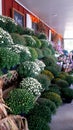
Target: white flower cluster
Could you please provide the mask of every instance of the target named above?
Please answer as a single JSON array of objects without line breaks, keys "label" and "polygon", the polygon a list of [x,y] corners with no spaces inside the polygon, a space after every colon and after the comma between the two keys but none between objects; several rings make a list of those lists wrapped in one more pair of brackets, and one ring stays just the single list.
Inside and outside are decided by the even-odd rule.
[{"label": "white flower cluster", "polygon": [[37,59],[36,58],[35,63],[37,63],[37,65],[41,68],[39,69],[44,70],[45,66],[46,66],[43,61]]},{"label": "white flower cluster", "polygon": [[28,43],[26,44],[31,44],[28,46],[35,46],[36,45],[36,41],[34,40],[32,36],[28,35],[23,35],[26,41],[26,43],[28,38]]},{"label": "white flower cluster", "polygon": [[13,19],[9,17],[5,16],[7,22],[10,21],[14,24],[17,25],[17,24],[14,19]]},{"label": "white flower cluster", "polygon": [[25,70],[28,74],[29,76],[29,72],[31,77],[31,75],[34,76],[40,74],[41,70],[37,63],[36,63],[32,61],[25,61],[24,64],[24,68]]},{"label": "white flower cluster", "polygon": [[1,16],[0,14],[0,21],[4,22],[5,23],[9,21],[10,21],[16,25],[17,25],[17,24],[14,19],[11,18],[6,16]]},{"label": "white flower cluster", "polygon": [[1,20],[4,24],[6,21],[6,19],[4,17],[0,16],[0,22]]},{"label": "white flower cluster", "polygon": [[41,84],[35,79],[30,77],[23,79],[20,85],[20,87],[29,91],[36,96],[40,96],[41,93],[43,89]]},{"label": "white flower cluster", "polygon": [[17,45],[13,45],[14,51],[18,53],[20,53],[22,51],[29,55],[30,58],[31,56],[31,54],[28,47],[21,45],[15,44]]},{"label": "white flower cluster", "polygon": [[10,34],[1,28],[0,29],[0,44],[4,43],[8,43],[9,45],[13,45],[14,43],[13,44],[13,40],[10,35]]}]

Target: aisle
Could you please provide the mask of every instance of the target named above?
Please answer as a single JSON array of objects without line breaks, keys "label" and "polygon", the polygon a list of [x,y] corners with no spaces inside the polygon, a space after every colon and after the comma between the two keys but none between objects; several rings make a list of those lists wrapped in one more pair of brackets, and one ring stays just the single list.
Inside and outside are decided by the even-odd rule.
[{"label": "aisle", "polygon": [[52,117],[52,121],[50,125],[51,130],[73,130],[73,102],[70,104],[66,104],[60,107],[59,108],[56,113],[57,114]]}]

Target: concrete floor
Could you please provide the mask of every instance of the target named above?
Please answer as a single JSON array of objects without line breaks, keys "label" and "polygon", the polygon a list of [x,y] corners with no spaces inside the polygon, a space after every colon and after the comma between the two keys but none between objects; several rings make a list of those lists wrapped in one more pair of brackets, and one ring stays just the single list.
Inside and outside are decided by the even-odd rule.
[{"label": "concrete floor", "polygon": [[73,130],[73,102],[70,104],[65,104],[58,108],[56,114],[57,115],[52,116],[52,120],[50,126],[51,130]]}]

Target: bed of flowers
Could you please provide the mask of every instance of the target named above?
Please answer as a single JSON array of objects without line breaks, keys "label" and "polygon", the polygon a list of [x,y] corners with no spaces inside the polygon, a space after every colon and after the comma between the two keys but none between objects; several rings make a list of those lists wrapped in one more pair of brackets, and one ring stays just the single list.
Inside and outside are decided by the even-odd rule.
[{"label": "bed of flowers", "polygon": [[[4,75],[3,69],[7,68],[6,75],[13,67],[13,70],[16,70],[18,74],[17,84],[14,84],[15,88],[9,91],[8,92],[6,99],[5,97],[5,102],[11,109],[12,110],[8,113],[11,114],[20,115],[27,118],[29,130],[50,130],[50,128],[48,124],[48,121],[50,124],[52,115],[56,113],[56,109],[65,101],[69,99],[68,98],[72,100],[73,99],[73,95],[71,92],[71,96],[69,96],[71,91],[73,91],[70,87],[70,86],[73,82],[73,77],[68,73],[61,71],[61,67],[57,64],[58,60],[55,56],[55,51],[52,46],[48,39],[44,33],[37,33],[37,34],[32,30],[27,28],[23,29],[23,28],[18,26],[11,18],[3,17],[5,16],[0,16],[0,27],[0,45],[1,43],[0,50],[0,76]],[[20,38],[22,42],[19,42],[18,37]],[[3,129],[6,130],[8,129]]]}]

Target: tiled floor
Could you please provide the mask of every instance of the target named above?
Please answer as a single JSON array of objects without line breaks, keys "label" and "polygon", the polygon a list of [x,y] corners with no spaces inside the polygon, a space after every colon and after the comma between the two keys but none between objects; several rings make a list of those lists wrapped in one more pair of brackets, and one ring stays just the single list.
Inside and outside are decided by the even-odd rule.
[{"label": "tiled floor", "polygon": [[73,130],[73,102],[70,104],[65,104],[58,108],[58,109],[56,113],[56,115],[52,116],[52,121],[50,125],[51,130]]}]

